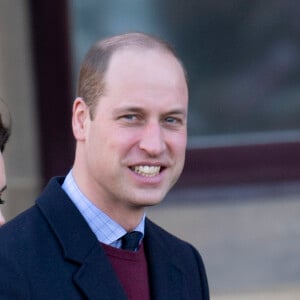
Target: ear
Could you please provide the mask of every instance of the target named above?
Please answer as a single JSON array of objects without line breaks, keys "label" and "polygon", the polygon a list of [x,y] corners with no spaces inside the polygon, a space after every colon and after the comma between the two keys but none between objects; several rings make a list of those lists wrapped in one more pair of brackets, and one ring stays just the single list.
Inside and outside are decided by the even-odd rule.
[{"label": "ear", "polygon": [[74,136],[77,141],[81,141],[85,140],[86,131],[88,122],[90,121],[89,110],[89,109],[85,102],[82,98],[76,98],[73,104],[72,125],[73,132]]}]

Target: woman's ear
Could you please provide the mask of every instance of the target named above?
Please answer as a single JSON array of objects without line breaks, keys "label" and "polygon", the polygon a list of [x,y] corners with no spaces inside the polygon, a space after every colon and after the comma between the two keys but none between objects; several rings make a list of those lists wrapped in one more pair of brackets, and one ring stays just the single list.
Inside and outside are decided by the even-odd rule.
[{"label": "woman's ear", "polygon": [[77,141],[81,141],[85,140],[87,123],[90,121],[89,111],[88,107],[83,99],[78,97],[74,101],[73,105],[72,122],[72,127],[74,136]]}]

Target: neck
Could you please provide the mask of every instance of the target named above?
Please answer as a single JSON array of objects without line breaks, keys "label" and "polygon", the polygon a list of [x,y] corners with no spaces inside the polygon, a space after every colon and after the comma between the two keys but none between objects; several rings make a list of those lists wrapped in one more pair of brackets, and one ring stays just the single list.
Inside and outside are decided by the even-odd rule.
[{"label": "neck", "polygon": [[92,185],[91,180],[88,179],[87,176],[82,176],[82,172],[80,172],[80,168],[77,168],[75,163],[72,170],[72,174],[75,181],[80,190],[93,204],[121,226],[127,231],[131,231],[138,226],[142,219],[146,209],[142,206],[135,206],[124,203],[118,199],[109,199],[101,194],[101,190],[98,190],[96,185]]},{"label": "neck", "polygon": [[143,217],[145,212],[144,208],[140,209],[134,209],[128,210],[128,208],[123,209],[122,207],[118,207],[117,209],[112,207],[111,209],[106,207],[103,207],[99,206],[100,209],[112,219],[120,225],[128,232],[129,232],[135,229],[140,223]]}]

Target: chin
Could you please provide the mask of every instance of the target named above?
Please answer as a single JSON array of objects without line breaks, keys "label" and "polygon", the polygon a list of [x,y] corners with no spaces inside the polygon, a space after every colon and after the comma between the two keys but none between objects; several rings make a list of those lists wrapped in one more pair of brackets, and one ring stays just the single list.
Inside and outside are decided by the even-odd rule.
[{"label": "chin", "polygon": [[153,206],[158,204],[163,201],[164,197],[165,197],[166,193],[157,195],[152,195],[152,198],[151,195],[147,195],[147,197],[145,197],[145,196],[146,191],[143,195],[139,196],[137,195],[133,201],[134,204],[135,202],[135,205],[143,207]]},{"label": "chin", "polygon": [[144,206],[144,207],[148,207],[157,205],[163,201],[163,199],[158,199],[160,200],[151,200],[145,201]]}]

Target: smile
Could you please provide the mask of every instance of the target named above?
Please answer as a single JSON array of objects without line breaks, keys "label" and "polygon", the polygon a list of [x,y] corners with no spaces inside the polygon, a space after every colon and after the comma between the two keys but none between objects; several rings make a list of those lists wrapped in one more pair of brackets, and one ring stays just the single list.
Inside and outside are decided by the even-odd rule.
[{"label": "smile", "polygon": [[149,177],[153,177],[159,174],[160,170],[161,170],[161,166],[151,166],[145,165],[143,166],[136,166],[132,167],[132,170],[136,173],[142,176]]}]

